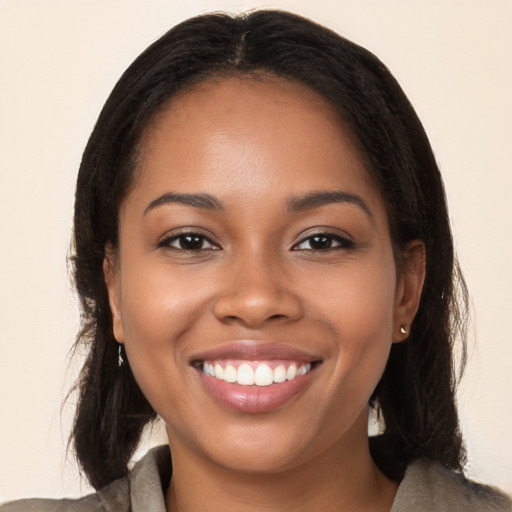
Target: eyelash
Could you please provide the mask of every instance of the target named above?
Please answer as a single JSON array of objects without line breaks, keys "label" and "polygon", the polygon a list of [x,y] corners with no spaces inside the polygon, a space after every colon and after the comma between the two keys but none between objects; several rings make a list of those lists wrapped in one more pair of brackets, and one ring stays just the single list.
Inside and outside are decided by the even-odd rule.
[{"label": "eyelash", "polygon": [[[165,238],[158,243],[158,248],[167,247],[180,251],[184,251],[192,253],[198,253],[204,251],[219,250],[220,246],[214,242],[211,238],[200,232],[192,231],[185,231]],[[187,238],[195,238],[201,245],[201,247],[195,248],[176,247],[172,245],[175,242],[181,245]],[[204,242],[207,242],[211,247],[203,248]]]},{"label": "eyelash", "polygon": [[[293,246],[292,250],[296,251],[301,250],[309,252],[318,253],[326,252],[343,249],[352,249],[355,245],[352,240],[337,233],[333,233],[328,231],[321,231],[309,234]],[[312,248],[298,249],[301,245],[309,241],[311,243],[314,238],[321,239],[325,239],[331,243],[337,243],[338,245],[325,248]]]},{"label": "eyelash", "polygon": [[[354,247],[354,242],[348,238],[336,233],[325,231],[310,234],[292,246],[292,251],[304,251],[316,253],[326,252],[343,249],[350,249]],[[177,250],[193,253],[198,253],[204,251],[212,251],[222,249],[211,238],[200,232],[192,231],[186,231],[167,237],[158,243],[158,248],[167,247]],[[319,243],[326,243],[331,245],[330,247],[318,248],[311,247],[311,243],[315,238],[324,240]],[[199,247],[193,248],[187,248],[180,245],[190,243],[199,245]],[[310,248],[304,248],[300,249],[301,244],[310,243]],[[211,247],[204,247],[205,241]],[[180,244],[178,246],[172,245],[174,243]],[[337,244],[332,248],[333,243]],[[185,242],[188,237],[189,241]]]}]

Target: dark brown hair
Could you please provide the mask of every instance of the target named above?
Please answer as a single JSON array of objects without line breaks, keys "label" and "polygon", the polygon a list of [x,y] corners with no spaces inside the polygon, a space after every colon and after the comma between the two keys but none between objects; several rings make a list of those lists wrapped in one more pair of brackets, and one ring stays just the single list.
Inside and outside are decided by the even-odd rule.
[{"label": "dark brown hair", "polygon": [[102,268],[106,244],[118,244],[118,209],[130,186],[136,166],[137,146],[146,127],[172,96],[189,85],[219,75],[267,73],[305,83],[325,98],[348,126],[387,204],[393,244],[397,258],[410,240],[421,239],[426,247],[426,278],[418,312],[406,342],[393,345],[387,366],[370,402],[379,407],[386,424],[384,435],[371,440],[372,456],[389,477],[399,479],[410,461],[425,457],[461,471],[464,457],[454,398],[456,384],[452,351],[456,333],[463,331],[466,291],[455,259],[442,180],[429,143],[417,115],[393,76],[373,54],[327,29],[298,16],[278,11],[257,11],[246,15],[232,16],[221,14],[203,15],[178,24],[143,52],[121,77],[104,106],[84,152],[77,181],[74,226],[74,254],[72,258],[76,288],[81,301],[83,325],[76,344],[86,344],[89,353],[78,382],[79,399],[72,436],[78,459],[92,486],[99,488],[124,474],[144,427],[156,414],[139,389],[128,364],[117,367],[117,344],[112,332],[112,320]]}]

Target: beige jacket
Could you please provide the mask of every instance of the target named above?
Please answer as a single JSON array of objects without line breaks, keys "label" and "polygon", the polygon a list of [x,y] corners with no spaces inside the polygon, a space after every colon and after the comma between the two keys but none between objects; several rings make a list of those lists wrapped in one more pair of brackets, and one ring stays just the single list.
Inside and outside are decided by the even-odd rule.
[{"label": "beige jacket", "polygon": [[[17,501],[0,506],[0,512],[165,512],[163,488],[167,487],[170,477],[171,460],[168,447],[163,446],[151,450],[141,461],[137,463],[127,476],[113,482],[98,492],[76,500],[65,499],[61,500],[31,499]],[[400,485],[392,507],[391,512],[512,512],[512,501],[504,495],[489,487],[473,483],[437,464],[426,461],[417,461],[409,466]]]}]

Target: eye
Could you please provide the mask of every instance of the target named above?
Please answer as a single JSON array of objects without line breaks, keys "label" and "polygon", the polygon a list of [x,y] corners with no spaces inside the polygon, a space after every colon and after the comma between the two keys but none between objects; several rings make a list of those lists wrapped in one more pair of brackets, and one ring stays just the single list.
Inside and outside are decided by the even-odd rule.
[{"label": "eye", "polygon": [[292,250],[319,251],[327,251],[335,249],[352,248],[355,244],[347,238],[337,234],[327,233],[316,233],[305,238],[297,244],[293,246]]},{"label": "eye", "polygon": [[168,247],[179,250],[197,252],[207,250],[218,250],[219,246],[217,245],[207,237],[200,233],[188,232],[186,233],[182,233],[168,237],[161,241],[158,245],[160,247]]}]

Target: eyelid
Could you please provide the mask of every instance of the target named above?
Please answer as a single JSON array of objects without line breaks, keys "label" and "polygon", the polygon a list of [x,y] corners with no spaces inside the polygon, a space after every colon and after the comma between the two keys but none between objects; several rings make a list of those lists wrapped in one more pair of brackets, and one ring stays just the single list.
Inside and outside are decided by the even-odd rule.
[{"label": "eyelid", "polygon": [[338,242],[339,246],[328,249],[321,250],[309,249],[301,249],[304,250],[323,252],[337,248],[344,249],[349,249],[354,247],[355,243],[351,236],[347,233],[336,228],[322,227],[310,229],[300,235],[297,240],[292,246],[291,250],[302,250],[296,247],[316,236],[327,236]]},{"label": "eyelid", "polygon": [[[190,235],[196,235],[206,240],[212,247],[210,248],[206,248],[206,250],[217,250],[222,248],[219,243],[215,241],[215,237],[213,235],[202,228],[191,226],[182,227],[169,231],[161,237],[157,244],[157,248],[166,247],[172,247],[169,243],[183,236]],[[178,250],[185,251],[184,249],[176,248]]]}]

